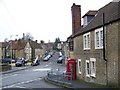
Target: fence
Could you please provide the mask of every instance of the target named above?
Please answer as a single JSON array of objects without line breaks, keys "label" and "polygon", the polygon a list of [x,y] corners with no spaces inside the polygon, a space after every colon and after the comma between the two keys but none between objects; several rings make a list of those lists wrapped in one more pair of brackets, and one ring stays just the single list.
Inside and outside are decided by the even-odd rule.
[{"label": "fence", "polygon": [[70,75],[73,75],[69,73],[70,80],[68,80],[67,76],[68,78],[68,73],[64,72],[62,72],[58,69],[59,70],[54,70],[52,69],[51,71],[47,72],[47,77],[48,79],[57,83],[64,84],[65,85],[66,84],[70,86],[72,85],[72,76]]}]

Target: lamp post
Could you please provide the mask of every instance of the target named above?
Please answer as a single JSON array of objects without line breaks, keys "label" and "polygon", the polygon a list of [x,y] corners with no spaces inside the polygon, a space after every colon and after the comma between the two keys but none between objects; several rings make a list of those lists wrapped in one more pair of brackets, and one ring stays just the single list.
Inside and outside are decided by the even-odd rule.
[{"label": "lamp post", "polygon": [[17,35],[10,35],[11,45],[11,60],[13,57],[13,50],[12,39],[13,36],[19,36]]}]

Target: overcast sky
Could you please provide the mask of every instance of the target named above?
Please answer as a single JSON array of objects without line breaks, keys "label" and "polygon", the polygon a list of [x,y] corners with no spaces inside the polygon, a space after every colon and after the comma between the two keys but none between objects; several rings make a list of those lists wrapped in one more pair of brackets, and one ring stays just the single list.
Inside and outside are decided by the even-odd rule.
[{"label": "overcast sky", "polygon": [[[12,39],[19,38],[21,38],[23,33],[25,33],[29,32],[34,38],[34,40],[39,40],[37,41],[43,40],[47,43],[50,39],[51,42],[55,41],[55,38],[59,37],[61,39],[59,40],[65,41],[69,35],[70,36],[72,33],[72,28],[71,11],[71,7],[73,3],[76,3],[77,5],[81,5],[81,13],[82,17],[88,10],[97,10],[112,1],[113,0],[0,0],[0,42],[4,41],[5,38],[8,38],[10,41],[10,37],[12,34]],[[19,36],[14,36],[17,35]]]}]

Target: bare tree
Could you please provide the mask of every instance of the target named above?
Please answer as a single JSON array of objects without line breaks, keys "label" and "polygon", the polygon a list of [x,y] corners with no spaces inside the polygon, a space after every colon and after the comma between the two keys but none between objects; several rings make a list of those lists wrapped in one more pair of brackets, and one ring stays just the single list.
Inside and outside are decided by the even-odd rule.
[{"label": "bare tree", "polygon": [[30,39],[33,40],[34,39],[31,34],[32,33],[27,32],[27,34],[26,32],[23,38],[26,40]]},{"label": "bare tree", "polygon": [[5,37],[4,42],[8,42],[8,38],[6,38]]}]

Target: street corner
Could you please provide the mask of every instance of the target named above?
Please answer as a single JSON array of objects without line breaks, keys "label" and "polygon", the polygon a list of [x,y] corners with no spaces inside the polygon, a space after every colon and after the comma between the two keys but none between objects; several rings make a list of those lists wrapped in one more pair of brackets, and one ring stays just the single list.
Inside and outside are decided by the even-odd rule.
[{"label": "street corner", "polygon": [[73,88],[71,84],[67,83],[64,82],[64,83],[60,81],[52,79],[46,76],[44,77],[44,81],[45,81],[52,84],[62,87],[67,88]]}]

